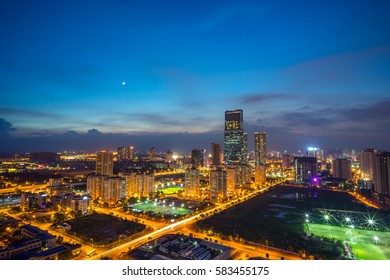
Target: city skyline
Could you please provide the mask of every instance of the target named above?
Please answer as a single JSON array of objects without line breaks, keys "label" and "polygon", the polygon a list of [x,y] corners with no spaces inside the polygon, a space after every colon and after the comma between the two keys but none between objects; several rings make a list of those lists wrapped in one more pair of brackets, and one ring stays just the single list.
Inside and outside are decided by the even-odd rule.
[{"label": "city skyline", "polygon": [[249,141],[249,149],[253,150],[253,136],[256,131],[267,132],[267,149],[293,152],[311,146],[330,148],[363,148],[389,149],[390,137],[390,78],[390,20],[387,15],[389,3],[383,0],[374,5],[368,1],[329,1],[314,4],[309,1],[267,3],[266,1],[198,1],[194,2],[124,1],[87,1],[79,2],[41,1],[32,4],[28,1],[14,1],[0,3],[1,39],[0,54],[0,152],[15,152],[80,150],[93,151],[132,145],[137,150],[147,151],[151,146],[160,151],[188,152],[195,148],[209,148],[211,143],[224,143],[223,111],[241,109],[245,112],[244,125]]}]

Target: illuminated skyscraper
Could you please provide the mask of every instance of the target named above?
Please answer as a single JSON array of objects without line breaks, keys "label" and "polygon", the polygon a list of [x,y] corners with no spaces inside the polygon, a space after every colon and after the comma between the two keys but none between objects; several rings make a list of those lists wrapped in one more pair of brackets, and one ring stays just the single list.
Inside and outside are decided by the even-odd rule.
[{"label": "illuminated skyscraper", "polygon": [[266,181],[266,133],[264,132],[255,132],[255,149],[254,147],[255,155],[255,184],[258,186],[263,186]]},{"label": "illuminated skyscraper", "polygon": [[112,152],[104,151],[99,151],[101,152],[97,152],[96,165],[96,175],[104,175],[113,176],[113,154]]},{"label": "illuminated skyscraper", "polygon": [[255,164],[256,166],[261,165],[266,165],[266,133],[264,132],[255,132]]},{"label": "illuminated skyscraper", "polygon": [[247,163],[248,157],[248,135],[245,131],[243,134],[243,156],[242,163]]},{"label": "illuminated skyscraper", "polygon": [[224,155],[225,163],[244,163],[246,160],[245,143],[244,139],[243,122],[243,111],[239,109],[231,111],[225,111],[225,119],[224,142]]}]

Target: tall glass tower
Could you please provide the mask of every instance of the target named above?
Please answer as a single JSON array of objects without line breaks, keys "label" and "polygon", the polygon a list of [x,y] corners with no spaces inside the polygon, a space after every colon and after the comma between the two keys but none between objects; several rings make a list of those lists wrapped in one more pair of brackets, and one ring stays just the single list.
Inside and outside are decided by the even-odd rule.
[{"label": "tall glass tower", "polygon": [[242,163],[246,161],[246,147],[244,139],[243,120],[243,111],[239,109],[231,111],[225,111],[225,119],[224,142],[224,157],[226,163]]}]

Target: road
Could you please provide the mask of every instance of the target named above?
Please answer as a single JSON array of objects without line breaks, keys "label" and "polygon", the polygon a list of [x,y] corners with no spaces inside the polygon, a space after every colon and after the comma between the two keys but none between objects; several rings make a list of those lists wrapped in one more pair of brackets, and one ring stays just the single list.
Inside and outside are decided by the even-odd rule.
[{"label": "road", "polygon": [[45,184],[41,184],[37,185],[21,186],[11,188],[1,189],[0,190],[0,195],[3,194],[11,193],[15,193],[17,189],[24,192],[28,192],[35,191],[38,189],[43,189],[47,187],[49,185]]}]

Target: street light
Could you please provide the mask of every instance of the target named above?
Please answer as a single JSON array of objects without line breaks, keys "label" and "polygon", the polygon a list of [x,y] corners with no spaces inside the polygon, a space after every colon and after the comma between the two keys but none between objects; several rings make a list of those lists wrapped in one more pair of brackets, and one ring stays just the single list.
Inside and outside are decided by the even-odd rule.
[{"label": "street light", "polygon": [[328,216],[330,215],[326,214],[325,213],[324,218],[327,222],[328,221],[330,217]]}]

